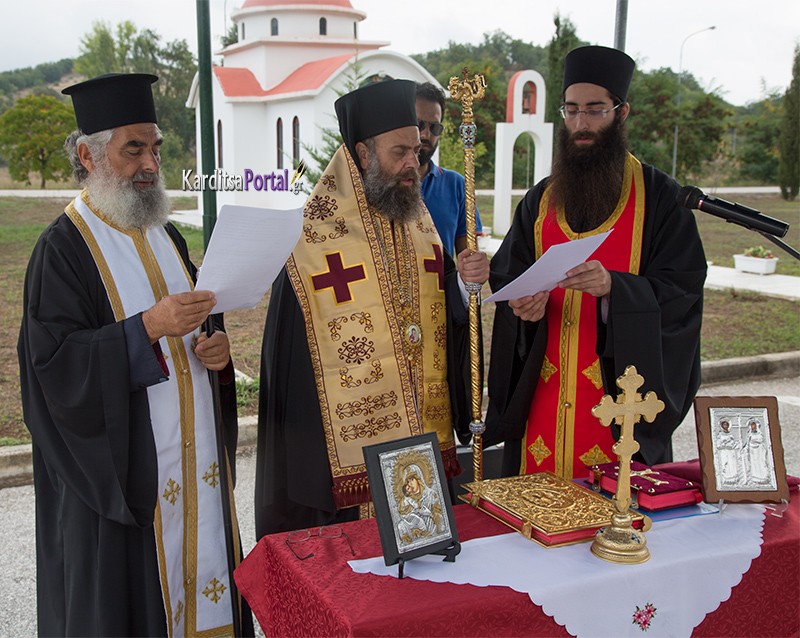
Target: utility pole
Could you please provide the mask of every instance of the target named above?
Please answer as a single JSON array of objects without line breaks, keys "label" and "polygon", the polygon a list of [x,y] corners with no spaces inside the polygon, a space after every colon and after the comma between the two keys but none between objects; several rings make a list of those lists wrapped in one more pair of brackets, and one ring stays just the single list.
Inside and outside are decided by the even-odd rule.
[{"label": "utility pole", "polygon": [[617,0],[615,29],[614,48],[615,48],[621,51],[625,51],[626,42],[627,22],[628,0]]},{"label": "utility pole", "polygon": [[[198,172],[204,175],[213,175],[215,168],[213,98],[212,87],[212,65],[210,16],[208,0],[197,0],[198,67],[200,121],[200,138],[198,142],[201,148],[202,166],[198,168]],[[216,192],[211,189],[203,189],[202,194],[204,247],[207,247],[216,219]]]}]

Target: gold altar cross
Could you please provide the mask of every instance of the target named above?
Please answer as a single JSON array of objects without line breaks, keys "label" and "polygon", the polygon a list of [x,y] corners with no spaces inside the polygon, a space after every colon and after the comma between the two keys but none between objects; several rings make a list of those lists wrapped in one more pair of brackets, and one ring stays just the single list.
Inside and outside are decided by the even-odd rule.
[{"label": "gold altar cross", "polygon": [[613,500],[616,513],[612,516],[611,525],[597,532],[591,551],[602,559],[621,564],[631,564],[643,562],[650,558],[643,532],[633,529],[631,516],[628,509],[630,504],[631,457],[640,447],[633,436],[634,426],[642,416],[651,423],[666,405],[652,392],[648,392],[643,400],[637,391],[644,383],[644,378],[638,374],[635,366],[628,366],[624,374],[615,381],[622,391],[615,401],[610,395],[604,395],[600,403],[592,408],[592,414],[599,419],[602,425],[609,426],[614,419],[621,428],[620,438],[612,448],[619,458],[619,469],[616,492]]},{"label": "gold altar cross", "polygon": [[592,414],[599,419],[602,425],[607,426],[614,420],[621,428],[621,436],[611,449],[619,456],[620,466],[615,503],[622,511],[626,511],[630,504],[630,462],[632,455],[638,451],[640,447],[633,435],[634,424],[643,416],[647,422],[652,422],[658,414],[664,409],[665,405],[653,392],[648,392],[643,400],[637,390],[644,384],[644,378],[638,374],[635,366],[628,366],[622,376],[615,381],[622,391],[615,401],[610,395],[604,395],[599,405],[592,407]]}]

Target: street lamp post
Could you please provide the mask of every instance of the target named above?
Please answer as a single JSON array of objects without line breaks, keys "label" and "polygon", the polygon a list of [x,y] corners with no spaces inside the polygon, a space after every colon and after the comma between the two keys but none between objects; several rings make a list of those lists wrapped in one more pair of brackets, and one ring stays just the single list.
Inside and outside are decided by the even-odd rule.
[{"label": "street lamp post", "polygon": [[676,178],[677,157],[678,139],[678,122],[680,103],[680,92],[682,72],[682,62],[683,48],[687,40],[693,36],[709,30],[714,30],[717,26],[710,26],[690,34],[684,38],[680,48],[677,92],[676,103],[676,121],[674,129],[674,139],[672,165],[672,179]]}]

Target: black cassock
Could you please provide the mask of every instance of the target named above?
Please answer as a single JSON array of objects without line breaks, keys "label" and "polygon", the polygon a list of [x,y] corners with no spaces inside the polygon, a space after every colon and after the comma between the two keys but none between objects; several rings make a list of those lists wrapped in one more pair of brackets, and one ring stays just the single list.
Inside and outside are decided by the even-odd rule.
[{"label": "black cassock", "polygon": [[[633,434],[642,448],[635,458],[649,465],[672,460],[671,435],[688,412],[700,383],[700,337],[703,291],[707,264],[693,213],[675,203],[679,185],[662,172],[644,164],[645,212],[639,275],[613,271],[607,325],[601,321],[601,301],[597,299],[598,335],[596,349],[600,362],[605,393],[617,396],[616,380],[629,365],[634,365],[646,381],[642,391],[654,391],[666,406],[652,424],[640,420]],[[532,399],[541,370],[547,341],[547,321],[524,322],[515,317],[506,301],[497,304],[493,331],[488,382],[489,402],[485,443],[490,445],[505,441],[503,470],[505,475],[519,473],[521,445]],[[534,223],[539,213],[539,203],[546,184],[545,179],[529,191],[517,207],[511,229],[491,263],[490,287],[496,291],[520,275],[535,261]],[[619,438],[619,426],[611,424],[614,439]]]},{"label": "black cassock", "polygon": [[[25,283],[24,311],[18,346],[24,417],[32,436],[36,512],[38,629],[40,635],[154,636],[167,635],[154,535],[154,515],[157,499],[157,460],[146,387],[132,379],[125,329],[144,330],[139,314],[117,323],[101,278],[84,239],[67,216],[62,214],[43,232],[31,256]],[[220,385],[230,467],[234,469],[237,429],[234,383]],[[197,271],[191,264],[184,240],[170,223],[166,228],[194,280]],[[145,355],[156,362],[152,351]]]},{"label": "black cassock", "polygon": [[[333,485],[313,369],[309,352],[303,315],[294,290],[284,268],[273,283],[265,327],[261,364],[255,504],[256,538],[272,533],[328,524],[357,516],[358,508],[348,508],[337,512],[331,490]],[[460,440],[465,441],[469,436],[470,406],[469,384],[470,378],[468,313],[460,296],[453,259],[445,252],[445,285],[448,329],[447,338],[448,378],[453,423]]]}]

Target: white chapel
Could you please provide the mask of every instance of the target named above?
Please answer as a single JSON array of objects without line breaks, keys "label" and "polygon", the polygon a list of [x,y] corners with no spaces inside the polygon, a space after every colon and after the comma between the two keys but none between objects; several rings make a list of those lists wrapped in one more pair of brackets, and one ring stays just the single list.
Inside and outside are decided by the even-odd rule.
[{"label": "white chapel", "polygon": [[[215,166],[222,173],[243,177],[248,190],[217,191],[217,205],[234,204],[284,208],[301,206],[306,196],[292,192],[287,186],[294,173],[293,160],[312,161],[303,146],[323,147],[321,127],[338,129],[333,104],[353,74],[353,65],[357,55],[362,81],[378,76],[435,82],[434,78],[411,57],[384,49],[390,42],[364,41],[359,38],[359,26],[367,14],[352,7],[350,0],[246,0],[230,15],[238,30],[238,42],[221,50],[223,65],[213,67],[213,110],[215,126]],[[186,106],[196,109],[196,122],[200,122],[198,82],[196,76]],[[203,164],[198,143],[198,171]]]}]

